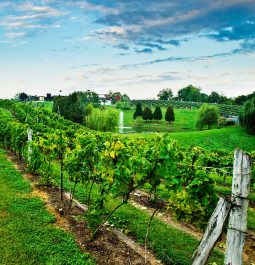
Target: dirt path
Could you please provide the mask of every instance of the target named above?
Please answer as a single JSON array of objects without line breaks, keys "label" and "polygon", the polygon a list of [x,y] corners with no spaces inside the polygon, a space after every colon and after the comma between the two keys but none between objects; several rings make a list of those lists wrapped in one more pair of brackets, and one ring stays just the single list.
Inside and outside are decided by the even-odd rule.
[{"label": "dirt path", "polygon": [[[178,222],[174,220],[174,218],[170,211],[166,211],[166,207],[163,207],[163,209],[155,215],[158,217],[163,221],[172,227],[183,231],[186,233],[191,235],[197,239],[200,240],[203,234],[202,231],[200,231],[193,225],[178,221]],[[131,204],[137,208],[144,210],[151,214],[154,212],[156,205],[152,203],[149,202],[149,195],[141,190],[137,190],[132,194],[131,199]]]},{"label": "dirt path", "polygon": [[[24,173],[23,176],[31,184],[32,190],[31,196],[40,197],[45,202],[45,206],[51,214],[55,215],[56,221],[54,225],[71,233],[75,236],[75,239],[82,252],[91,254],[99,265],[145,265],[145,254],[147,258],[146,265],[160,265],[162,263],[154,257],[152,253],[149,252],[145,253],[144,248],[139,245],[120,231],[115,228],[113,229],[108,226],[104,226],[93,241],[90,240],[91,233],[83,217],[86,206],[78,203],[74,204],[69,210],[69,197],[66,192],[63,202],[60,199],[60,192],[58,187],[41,186],[37,184],[39,177],[29,174]],[[22,165],[18,164],[14,156],[8,156],[9,160],[14,164],[15,169],[22,173],[23,171]]]}]

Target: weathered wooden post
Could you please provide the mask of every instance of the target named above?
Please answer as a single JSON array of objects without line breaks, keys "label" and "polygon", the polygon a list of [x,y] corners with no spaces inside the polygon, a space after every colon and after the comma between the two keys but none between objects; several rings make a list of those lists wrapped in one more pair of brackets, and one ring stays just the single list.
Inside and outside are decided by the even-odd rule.
[{"label": "weathered wooden post", "polygon": [[31,144],[30,146],[32,139],[32,129],[30,128],[27,129],[28,139],[28,161],[32,160],[31,159],[32,151]]},{"label": "weathered wooden post", "polygon": [[231,204],[221,197],[209,221],[203,237],[198,248],[197,249],[193,254],[191,264],[194,265],[202,265],[206,264],[210,254],[214,247],[218,239],[222,233],[224,229],[231,208]]},{"label": "weathered wooden post", "polygon": [[229,219],[227,235],[226,250],[224,264],[227,265],[242,265],[242,256],[244,244],[245,235],[247,230],[247,223],[248,197],[250,188],[251,170],[252,162],[251,157],[246,153],[242,151],[237,149],[234,155],[234,167],[232,185],[232,197],[231,195],[232,206]]}]

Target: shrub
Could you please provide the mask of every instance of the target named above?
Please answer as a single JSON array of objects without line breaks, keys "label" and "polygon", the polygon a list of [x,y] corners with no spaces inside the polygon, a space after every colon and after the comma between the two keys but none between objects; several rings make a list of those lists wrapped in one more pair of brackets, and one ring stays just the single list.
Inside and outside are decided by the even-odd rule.
[{"label": "shrub", "polygon": [[241,113],[239,117],[240,122],[241,124],[249,134],[255,134],[255,98],[254,96],[251,100],[247,101],[244,105]]},{"label": "shrub", "polygon": [[136,109],[133,115],[133,119],[136,119],[138,117],[142,117],[143,112],[142,109],[142,105],[139,101],[136,106]]},{"label": "shrub", "polygon": [[174,112],[173,108],[174,107],[170,105],[169,107],[168,105],[165,116],[165,120],[169,122],[170,124],[170,122],[175,120]]},{"label": "shrub", "polygon": [[85,111],[84,106],[77,92],[75,92],[67,96],[58,96],[54,99],[53,104],[53,112],[59,113],[59,114],[65,118],[74,122],[81,123],[83,123]]},{"label": "shrub", "polygon": [[197,127],[200,131],[201,130],[206,126],[208,126],[208,129],[211,129],[213,125],[218,125],[219,115],[219,111],[217,107],[212,105],[207,104],[203,104],[200,108],[197,122]]},{"label": "shrub", "polygon": [[153,118],[153,114],[151,108],[147,107],[145,107],[142,113],[142,117],[144,121],[145,119],[147,121],[148,120],[152,120]]},{"label": "shrub", "polygon": [[90,115],[86,117],[86,126],[91,129],[102,131],[114,131],[116,126],[118,125],[119,112],[116,109],[108,108],[106,110],[94,109]]},{"label": "shrub", "polygon": [[162,112],[160,107],[158,106],[157,105],[153,114],[153,119],[156,120],[161,120],[162,118]]}]

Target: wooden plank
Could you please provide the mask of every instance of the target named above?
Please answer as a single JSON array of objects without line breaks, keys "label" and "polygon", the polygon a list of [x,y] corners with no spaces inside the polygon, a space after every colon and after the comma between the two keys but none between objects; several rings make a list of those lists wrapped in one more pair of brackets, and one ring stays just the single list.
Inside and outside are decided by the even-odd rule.
[{"label": "wooden plank", "polygon": [[212,250],[223,231],[224,228],[231,208],[231,204],[221,197],[209,221],[203,237],[197,249],[193,254],[191,264],[194,265],[201,265],[206,264]]},{"label": "wooden plank", "polygon": [[232,197],[231,195],[232,206],[229,219],[227,236],[226,249],[224,264],[227,265],[242,265],[242,256],[244,244],[245,236],[247,229],[247,221],[248,199],[250,188],[251,169],[252,163],[251,157],[243,151],[236,149],[234,156],[234,167],[232,185]]},{"label": "wooden plank", "polygon": [[32,148],[31,148],[30,144],[32,140],[32,129],[30,128],[27,129],[28,139],[28,157],[27,158],[29,162],[31,159],[32,152]]}]

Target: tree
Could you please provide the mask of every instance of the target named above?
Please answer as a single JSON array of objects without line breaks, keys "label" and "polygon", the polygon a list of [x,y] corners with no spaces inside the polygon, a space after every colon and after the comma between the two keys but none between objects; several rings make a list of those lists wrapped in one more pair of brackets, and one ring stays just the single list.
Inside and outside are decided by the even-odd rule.
[{"label": "tree", "polygon": [[143,112],[142,109],[142,105],[139,101],[136,106],[136,109],[133,115],[133,119],[136,119],[138,117],[142,117]]},{"label": "tree", "polygon": [[67,96],[59,96],[55,98],[54,97],[53,106],[53,112],[59,113],[61,115],[67,119],[79,123],[83,123],[85,112],[84,106],[79,95],[79,93],[75,92]]},{"label": "tree", "polygon": [[107,108],[106,110],[101,110],[97,108],[96,108],[87,116],[86,117],[86,126],[91,129],[102,131],[114,131],[116,126],[118,125],[119,112],[115,109],[111,108]]},{"label": "tree", "polygon": [[188,101],[197,102],[201,101],[201,96],[200,89],[195,87],[191,85],[188,86],[179,90],[178,93],[178,98],[179,100]]},{"label": "tree", "polygon": [[212,105],[207,104],[203,104],[200,108],[197,122],[197,127],[200,131],[201,130],[205,127],[203,126],[208,126],[208,129],[211,129],[212,125],[218,125],[219,115],[219,111],[217,107]]},{"label": "tree", "polygon": [[162,112],[160,107],[158,106],[157,105],[153,114],[153,119],[158,121],[159,120],[163,119],[162,118]]},{"label": "tree", "polygon": [[247,101],[247,96],[243,95],[236,97],[234,100],[237,105],[242,105],[246,102],[244,101]]},{"label": "tree", "polygon": [[253,99],[247,101],[244,105],[241,113],[239,117],[240,122],[247,132],[247,133],[255,135],[255,97],[251,98]]},{"label": "tree", "polygon": [[142,114],[142,116],[143,120],[147,121],[148,120],[152,120],[153,118],[153,114],[151,108],[150,108],[147,106],[146,106],[143,111]]},{"label": "tree", "polygon": [[78,95],[83,104],[94,103],[99,103],[99,98],[97,93],[89,90],[88,90],[84,92],[78,92]]},{"label": "tree", "polygon": [[172,106],[170,106],[172,105],[168,106],[165,114],[165,120],[170,123],[170,122],[175,120],[174,111]]},{"label": "tree", "polygon": [[23,93],[20,93],[18,97],[20,99],[18,100],[24,101],[28,99],[28,95],[26,93],[22,92]]},{"label": "tree", "polygon": [[221,100],[221,94],[220,96],[217,92],[213,91],[208,97],[207,102],[210,103],[219,103]]},{"label": "tree", "polygon": [[51,93],[47,93],[46,96],[45,101],[52,101],[52,98]]},{"label": "tree", "polygon": [[165,88],[167,89],[163,89],[160,91],[159,92],[157,96],[158,96],[159,100],[169,100],[173,97],[173,93],[171,89],[169,88]]}]

